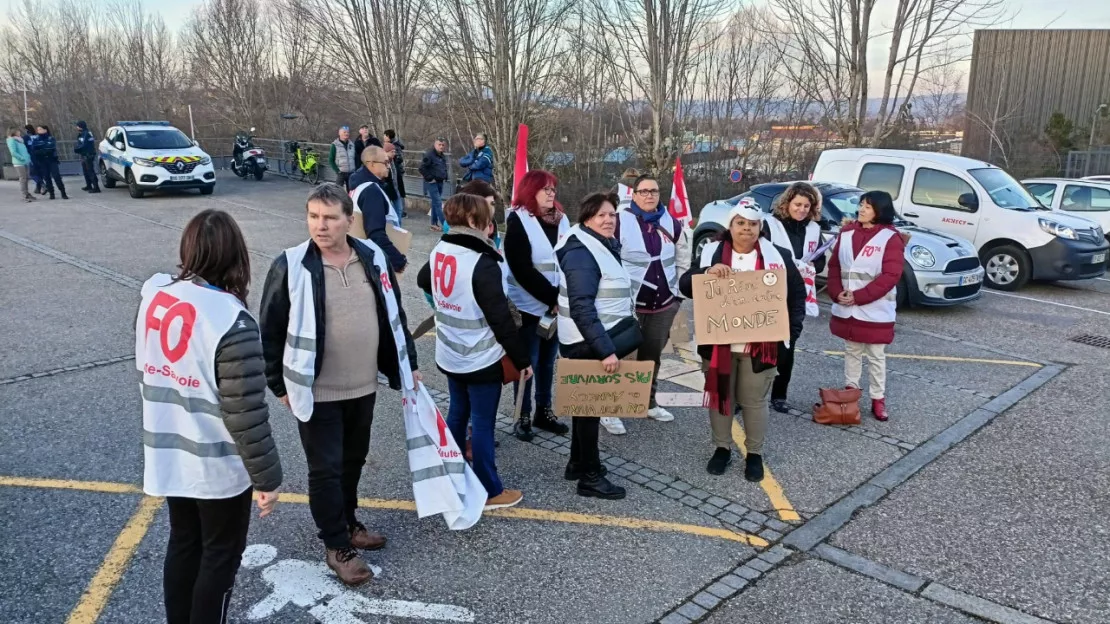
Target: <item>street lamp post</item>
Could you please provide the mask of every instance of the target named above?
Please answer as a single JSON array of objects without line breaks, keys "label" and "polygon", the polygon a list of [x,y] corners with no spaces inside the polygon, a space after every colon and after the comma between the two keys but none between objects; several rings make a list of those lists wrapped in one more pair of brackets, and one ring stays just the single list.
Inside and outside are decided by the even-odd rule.
[{"label": "street lamp post", "polygon": [[1094,114],[1093,114],[1088,146],[1088,153],[1085,159],[1084,176],[1090,175],[1090,170],[1091,162],[1094,156],[1094,143],[1096,134],[1096,130],[1099,119],[1102,114],[1110,105],[1110,104],[1104,103],[1095,108]]}]

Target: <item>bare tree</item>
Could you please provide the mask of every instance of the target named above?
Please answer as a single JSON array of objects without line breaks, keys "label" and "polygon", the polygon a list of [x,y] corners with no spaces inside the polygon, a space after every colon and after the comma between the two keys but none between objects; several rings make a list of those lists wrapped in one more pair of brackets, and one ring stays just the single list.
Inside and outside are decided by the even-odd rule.
[{"label": "bare tree", "polygon": [[[645,158],[648,168],[657,173],[669,166],[670,160],[678,150],[680,107],[691,105],[697,71],[702,56],[716,42],[703,36],[728,7],[728,0],[591,0],[596,28],[594,39],[603,62],[600,68],[612,83],[625,112],[626,133]],[[649,114],[650,122],[646,132],[641,132],[637,120],[641,111]]]},{"label": "bare tree", "polygon": [[924,72],[921,77],[921,96],[917,101],[916,111],[926,127],[936,130],[948,130],[963,124],[958,118],[963,110],[967,75],[955,62],[946,62],[937,65]]},{"label": "bare tree", "polygon": [[573,0],[443,0],[437,18],[444,31],[436,41],[442,45],[432,64],[433,76],[439,88],[438,98],[454,118],[460,142],[469,143],[461,134],[488,130],[491,144],[496,151],[495,177],[503,186],[512,179],[518,124],[533,122],[537,113],[552,93],[558,77],[558,63],[565,51],[560,38],[561,30],[569,15]]},{"label": "bare tree", "polygon": [[[790,76],[806,87],[811,97],[822,107],[827,122],[849,145],[878,144],[895,129],[898,119],[905,117],[922,72],[945,61],[948,52],[978,26],[996,23],[1003,14],[1003,0],[898,0],[893,4],[894,16],[885,31],[872,22],[877,0],[774,0],[774,5],[781,17],[779,28],[789,34],[780,52],[789,60]],[[877,113],[869,115],[869,54],[876,45],[888,47]]]},{"label": "bare tree", "polygon": [[204,93],[214,95],[214,114],[234,127],[257,126],[266,117],[265,96],[263,81],[269,67],[267,55],[270,48],[270,33],[261,13],[260,0],[207,0],[197,10],[186,28],[185,43],[190,61],[189,72],[196,87]]}]

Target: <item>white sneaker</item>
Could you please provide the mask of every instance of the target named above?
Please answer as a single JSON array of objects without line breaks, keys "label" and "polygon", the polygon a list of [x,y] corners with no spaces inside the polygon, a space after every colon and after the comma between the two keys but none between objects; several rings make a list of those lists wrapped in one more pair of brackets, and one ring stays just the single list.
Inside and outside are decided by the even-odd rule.
[{"label": "white sneaker", "polygon": [[660,422],[669,422],[674,420],[674,416],[668,411],[661,406],[657,406],[657,407],[649,409],[647,413],[648,417]]},{"label": "white sneaker", "polygon": [[621,420],[621,419],[613,417],[600,417],[600,423],[611,435],[622,435],[626,434],[626,430]]}]

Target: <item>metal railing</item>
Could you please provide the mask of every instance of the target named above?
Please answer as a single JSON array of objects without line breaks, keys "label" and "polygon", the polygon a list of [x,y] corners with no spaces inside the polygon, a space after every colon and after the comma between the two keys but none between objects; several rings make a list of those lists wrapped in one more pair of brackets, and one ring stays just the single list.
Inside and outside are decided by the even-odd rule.
[{"label": "metal railing", "polygon": [[1078,178],[1091,175],[1110,175],[1110,146],[1104,146],[1093,150],[1085,151],[1073,151],[1069,152],[1065,169],[1065,177],[1072,178]]}]

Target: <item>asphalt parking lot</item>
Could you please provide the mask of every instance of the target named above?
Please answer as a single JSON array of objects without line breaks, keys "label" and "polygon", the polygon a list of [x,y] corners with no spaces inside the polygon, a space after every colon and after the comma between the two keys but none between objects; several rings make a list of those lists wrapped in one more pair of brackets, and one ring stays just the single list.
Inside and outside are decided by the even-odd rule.
[{"label": "asphalt parking lot", "polygon": [[[675,422],[627,421],[627,436],[601,435],[612,477],[630,493],[622,502],[579,498],[562,476],[569,440],[545,434],[526,444],[509,435],[510,420],[502,418],[498,462],[506,485],[526,492],[522,506],[489,514],[470,531],[450,532],[440,518],[417,519],[411,500],[399,396],[386,390],[379,399],[371,453],[361,487],[363,522],[389,536],[389,546],[366,557],[381,573],[361,589],[343,589],[322,566],[323,553],[308,511],[306,467],[292,415],[271,399],[271,418],[285,470],[282,504],[268,519],[254,519],[231,610],[233,621],[340,624],[434,621],[509,623],[744,622],[1110,622],[1110,349],[1073,342],[1079,336],[1110,337],[1110,278],[1071,283],[1035,284],[1015,294],[990,292],[965,308],[903,310],[889,361],[887,424],[868,419],[853,429],[817,425],[806,417],[820,387],[842,384],[841,342],[828,333],[828,312],[806,322],[789,399],[793,414],[772,414],[765,451],[770,476],[760,485],[745,482],[736,466],[719,478],[703,469],[711,450],[697,361],[681,339],[661,371],[663,399],[676,415]],[[0,185],[0,451],[0,623],[147,623],[161,620],[161,566],[168,530],[165,505],[142,494],[141,410],[134,369],[134,320],[141,283],[156,271],[173,271],[181,227],[200,209],[222,208],[238,219],[252,253],[254,308],[271,258],[307,237],[302,217],[308,186],[271,177],[261,182],[222,176],[212,197],[192,193],[131,199],[123,189],[25,205],[10,181]],[[430,313],[411,270],[402,277],[405,303],[412,327]],[[434,336],[417,341],[427,386],[442,394],[447,383],[434,369]],[[410,257],[426,255],[436,241],[415,210],[407,222],[416,235]]]}]

